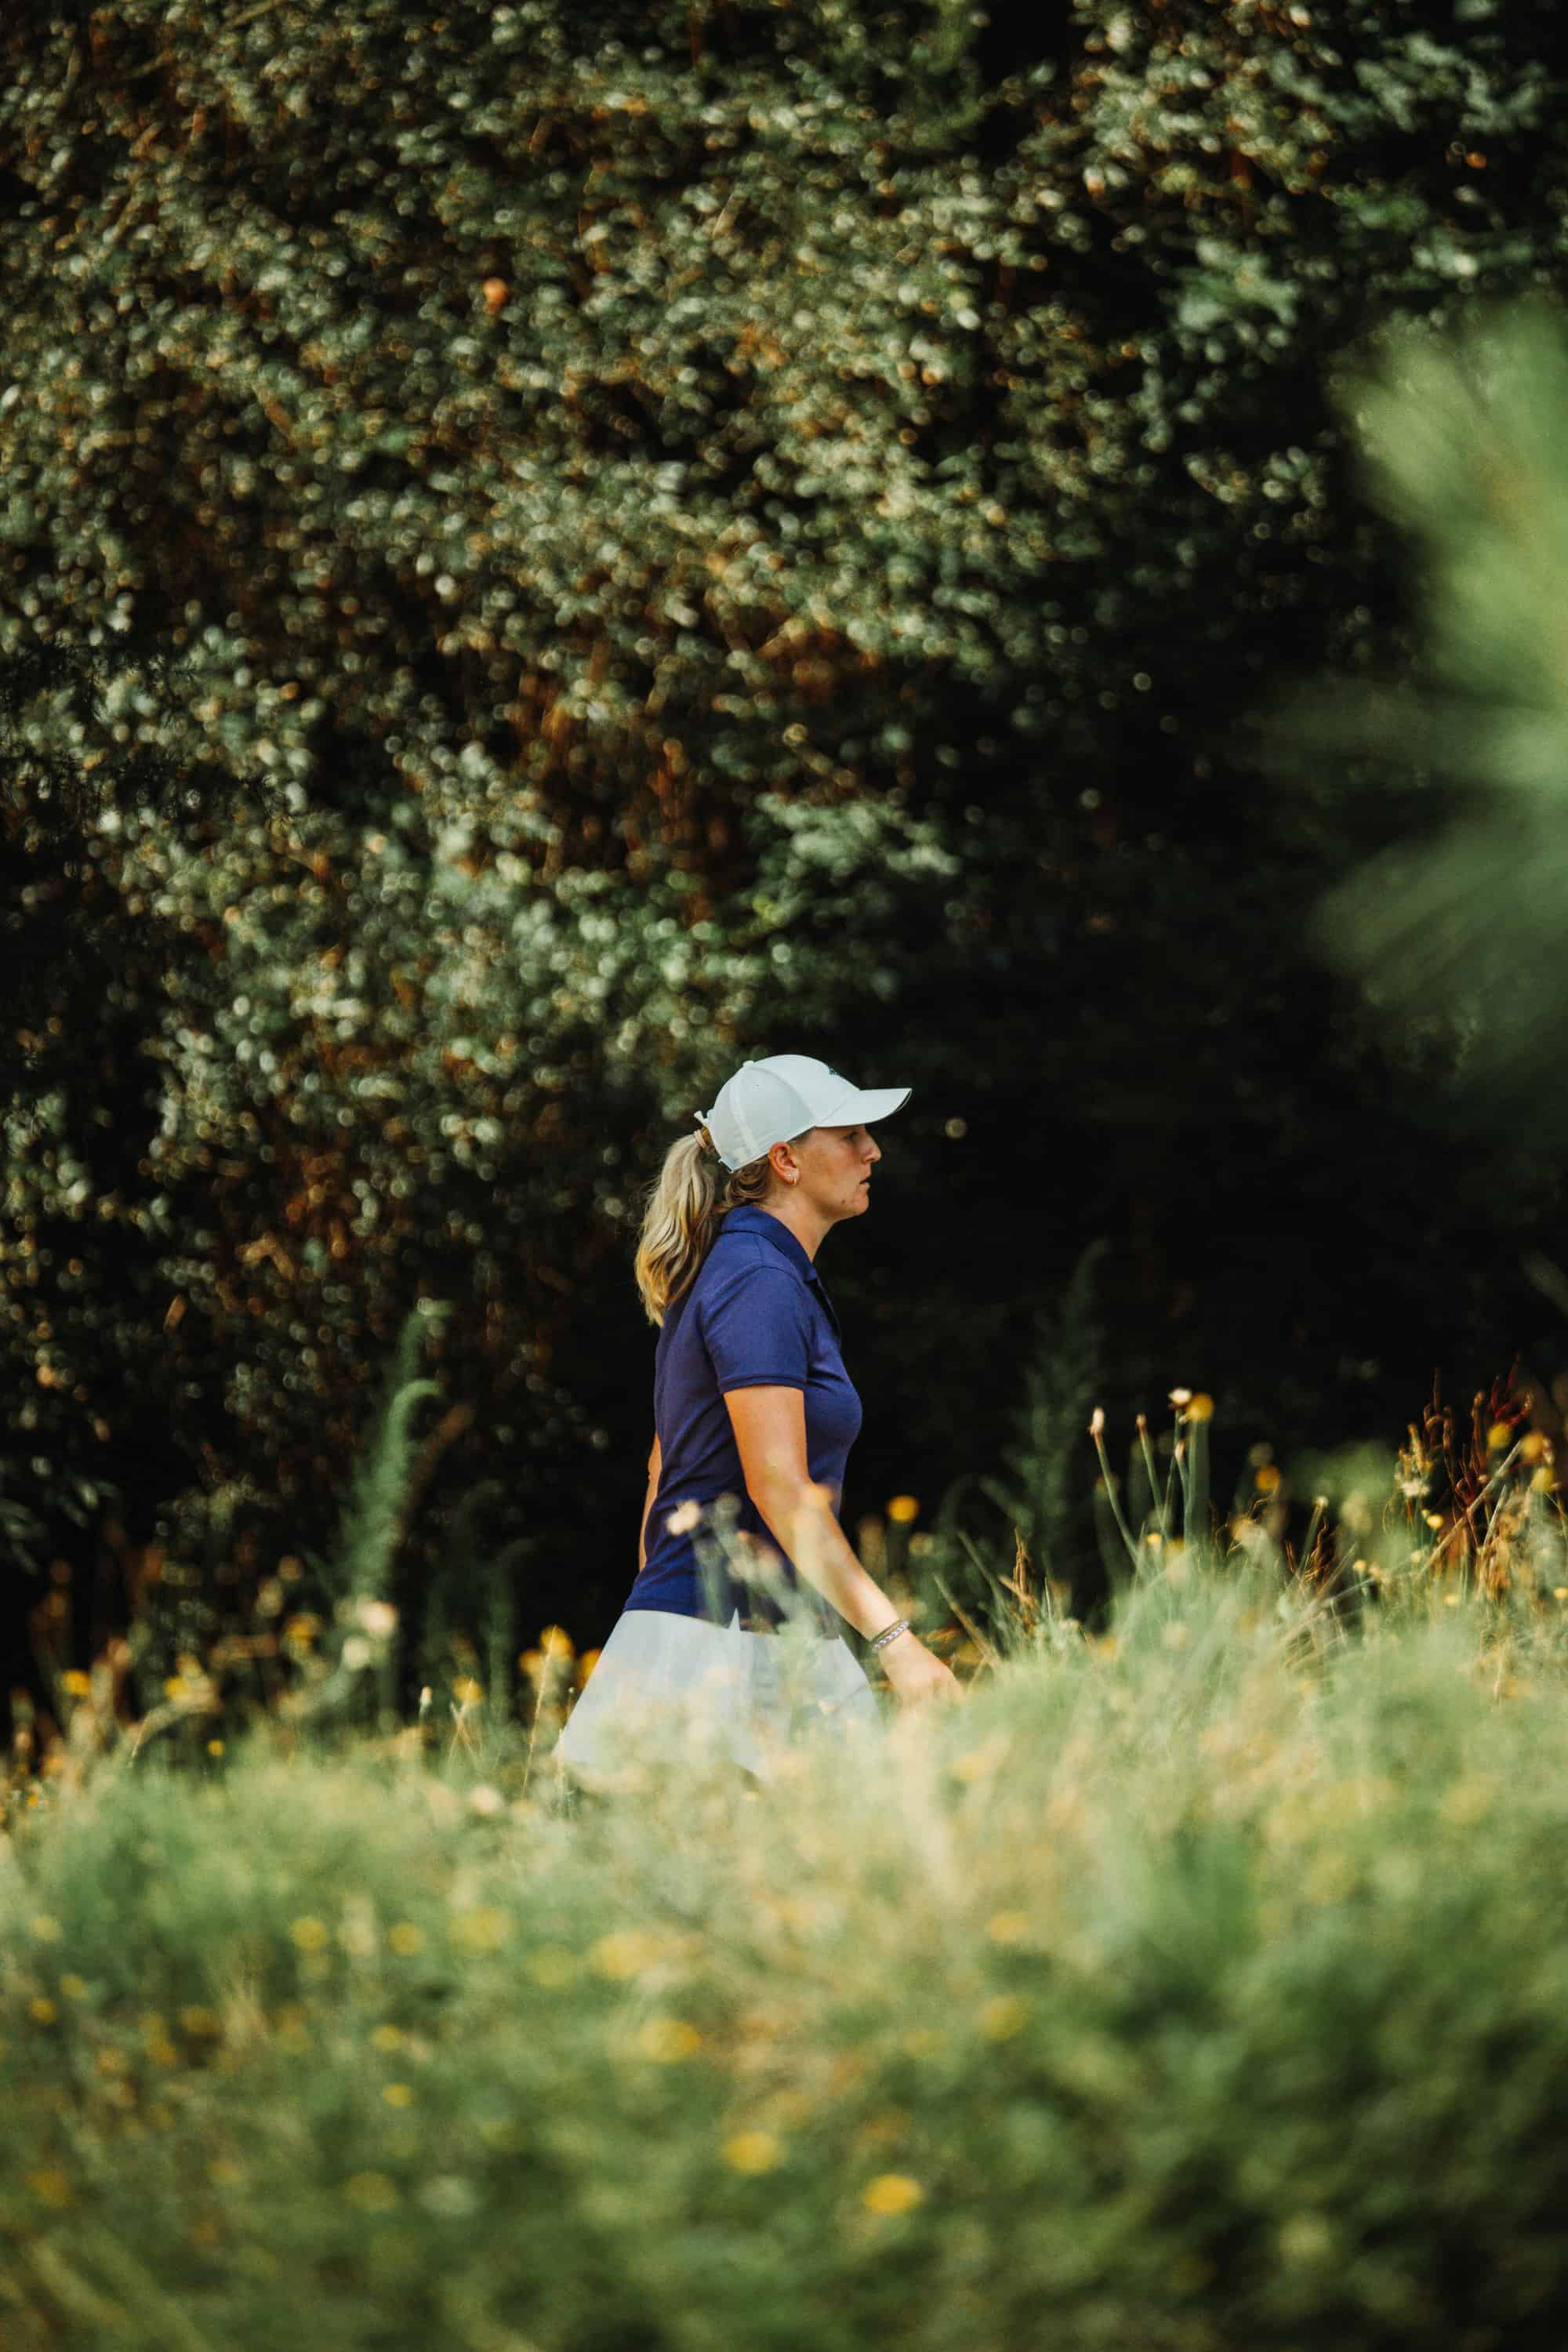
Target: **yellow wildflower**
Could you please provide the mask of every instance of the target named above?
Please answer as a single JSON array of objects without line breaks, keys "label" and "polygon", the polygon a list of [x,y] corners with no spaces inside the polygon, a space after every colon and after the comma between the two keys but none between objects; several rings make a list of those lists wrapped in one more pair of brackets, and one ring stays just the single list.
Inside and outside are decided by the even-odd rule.
[{"label": "yellow wildflower", "polygon": [[1002,2041],[1011,2038],[1022,2031],[1028,2020],[1029,2009],[1027,2001],[1017,1995],[1000,1995],[984,2001],[979,2012],[980,2029],[985,2039]]},{"label": "yellow wildflower", "polygon": [[313,1916],[306,1916],[296,1919],[290,1924],[289,1934],[296,1945],[302,1952],[312,1953],[321,1950],[330,1941],[329,1931],[323,1922]]},{"label": "yellow wildflower", "polygon": [[888,1502],[887,1510],[888,1517],[896,1524],[906,1525],[912,1523],[917,1517],[921,1507],[918,1499],[911,1496],[901,1494],[894,1496]]},{"label": "yellow wildflower", "polygon": [[413,2103],[414,2092],[410,2086],[400,2082],[387,2084],[383,2088],[382,2096],[386,2104],[395,2107],[405,2107]]},{"label": "yellow wildflower", "polygon": [[28,2173],[26,2177],[28,2185],[42,2204],[56,2210],[63,2210],[72,2205],[74,2193],[69,2177],[59,2168],[50,2168]]},{"label": "yellow wildflower", "polygon": [[1029,1927],[1029,1915],[1022,1909],[1010,1909],[996,1912],[987,1923],[987,1933],[992,1940],[1004,1944],[1014,1944],[1023,1939],[1027,1934]]},{"label": "yellow wildflower", "polygon": [[413,1957],[422,1950],[426,1940],[423,1931],[411,1922],[401,1922],[394,1925],[388,1932],[387,1942],[390,1949],[400,1957]]},{"label": "yellow wildflower", "polygon": [[89,1989],[86,1980],[77,1974],[69,1973],[60,1977],[58,1990],[64,1997],[75,2000],[86,1998]]},{"label": "yellow wildflower", "polygon": [[46,1996],[33,1997],[28,2005],[30,2017],[37,2023],[47,2025],[55,2022],[58,2013],[56,2004]]},{"label": "yellow wildflower", "polygon": [[370,2037],[373,2046],[380,2051],[389,2053],[400,2050],[404,2045],[405,2037],[401,2029],[392,2023],[383,2023],[374,2029]]},{"label": "yellow wildflower", "polygon": [[500,1949],[510,1932],[511,1922],[505,1911],[494,1906],[479,1906],[457,1915],[449,1925],[449,1940],[458,1950],[477,1954],[492,1953]]},{"label": "yellow wildflower", "polygon": [[60,1677],[60,1687],[65,1694],[74,1698],[84,1698],[90,1695],[91,1685],[89,1675],[80,1670],[72,1669],[63,1672]]},{"label": "yellow wildflower", "polygon": [[637,2036],[637,2048],[643,2057],[658,2063],[677,2063],[692,2055],[700,2045],[701,2035],[689,2022],[677,2018],[657,2015],[646,2022]]},{"label": "yellow wildflower", "polygon": [[774,2135],[765,2130],[755,2129],[739,2132],[727,2138],[723,2145],[724,2160],[732,2168],[745,2175],[761,2175],[775,2168],[783,2157],[783,2145]]},{"label": "yellow wildflower", "polygon": [[861,2192],[861,2203],[874,2213],[884,2216],[899,2216],[908,2212],[923,2200],[925,2192],[920,2183],[906,2174],[889,2173],[875,2177]]},{"label": "yellow wildflower", "polygon": [[596,1973],[613,1980],[629,1980],[666,1955],[667,1946],[661,1937],[644,1930],[627,1930],[609,1934],[596,1940],[588,1952],[590,1963]]}]

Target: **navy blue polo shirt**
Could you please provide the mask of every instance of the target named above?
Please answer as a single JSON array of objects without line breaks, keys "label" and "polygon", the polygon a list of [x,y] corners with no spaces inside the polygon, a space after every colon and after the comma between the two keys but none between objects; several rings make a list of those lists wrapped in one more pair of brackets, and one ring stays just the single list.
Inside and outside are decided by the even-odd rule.
[{"label": "navy blue polo shirt", "polygon": [[[672,1532],[668,1521],[688,1501],[705,1507],[728,1495],[741,1500],[737,1527],[780,1549],[747,1494],[725,1397],[730,1391],[756,1386],[793,1387],[804,1392],[807,1464],[811,1479],[829,1488],[837,1512],[848,1454],[862,1419],[859,1399],[843,1366],[837,1318],[808,1254],[781,1220],[752,1205],[728,1210],[695,1281],[666,1315],[655,1352],[654,1409],[662,1469],[646,1534],[646,1561],[624,1606],[700,1617],[707,1613],[693,1531]],[[728,1578],[721,1622],[728,1623],[731,1611],[777,1622],[783,1613],[761,1590]],[[824,1629],[838,1621],[826,1601],[819,1603]],[[792,1562],[784,1561],[785,1581],[798,1582]]]}]

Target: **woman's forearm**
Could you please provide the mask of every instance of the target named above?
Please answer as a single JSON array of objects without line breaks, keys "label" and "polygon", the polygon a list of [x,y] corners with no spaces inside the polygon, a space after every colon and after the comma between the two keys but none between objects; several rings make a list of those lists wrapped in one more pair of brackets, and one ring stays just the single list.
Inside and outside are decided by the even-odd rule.
[{"label": "woman's forearm", "polygon": [[656,1432],[647,1464],[647,1480],[643,1511],[639,1524],[638,1552],[638,1575],[646,1566],[647,1526],[661,1478],[662,1458],[660,1443]]},{"label": "woman's forearm", "polygon": [[863,1568],[827,1503],[826,1490],[814,1485],[782,1481],[770,1483],[763,1495],[752,1497],[776,1542],[806,1580],[863,1636],[868,1639],[897,1622],[900,1613],[889,1597]]}]

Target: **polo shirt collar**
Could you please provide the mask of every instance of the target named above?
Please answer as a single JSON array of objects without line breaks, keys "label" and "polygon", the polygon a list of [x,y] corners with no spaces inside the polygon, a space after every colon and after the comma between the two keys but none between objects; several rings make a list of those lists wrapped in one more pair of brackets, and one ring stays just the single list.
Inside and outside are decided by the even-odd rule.
[{"label": "polo shirt collar", "polygon": [[727,1211],[720,1226],[720,1237],[731,1230],[760,1234],[780,1251],[804,1279],[820,1288],[820,1280],[812,1260],[798,1240],[781,1220],[757,1206],[743,1204]]},{"label": "polo shirt collar", "polygon": [[721,1219],[718,1240],[728,1231],[759,1234],[775,1247],[800,1277],[818,1297],[834,1331],[841,1339],[841,1328],[834,1305],[807,1252],[782,1221],[755,1205],[742,1204],[728,1211]]}]

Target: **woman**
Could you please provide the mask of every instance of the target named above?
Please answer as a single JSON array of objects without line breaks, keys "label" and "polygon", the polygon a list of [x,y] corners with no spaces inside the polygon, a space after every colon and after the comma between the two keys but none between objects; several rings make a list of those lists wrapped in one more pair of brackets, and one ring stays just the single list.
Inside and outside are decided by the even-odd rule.
[{"label": "woman", "polygon": [[876,1703],[864,1672],[836,1630],[842,1618],[871,1643],[900,1703],[961,1695],[950,1669],[927,1650],[858,1560],[837,1520],[847,1454],[862,1420],[859,1401],[842,1363],[837,1320],[814,1265],[820,1243],[835,1223],[865,1214],[879,1148],[868,1129],[908,1100],[909,1088],[861,1092],[818,1060],[785,1054],[745,1065],[729,1079],[694,1133],[671,1146],[649,1200],[635,1265],[645,1310],[660,1330],[655,1359],[654,1427],[636,1583],[558,1742],[562,1760],[588,1780],[628,1755],[637,1713],[693,1700],[722,1752],[759,1777],[766,1774],[768,1734],[788,1727],[793,1695],[781,1686],[775,1629],[786,1612],[773,1595],[750,1590],[703,1540],[702,1525],[721,1497],[735,1497],[734,1542],[772,1554],[784,1586],[795,1588],[822,1635],[792,1705],[835,1725],[876,1717]]}]

